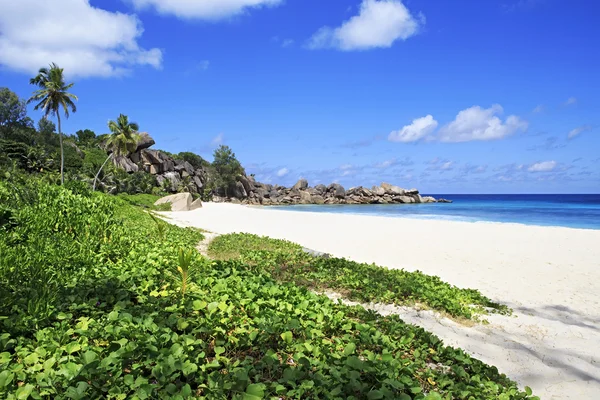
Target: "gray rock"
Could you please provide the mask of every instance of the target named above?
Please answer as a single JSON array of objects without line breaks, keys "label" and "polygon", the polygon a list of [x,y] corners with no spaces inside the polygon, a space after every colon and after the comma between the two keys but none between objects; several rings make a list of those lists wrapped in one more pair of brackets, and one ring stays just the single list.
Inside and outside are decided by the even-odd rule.
[{"label": "gray rock", "polygon": [[322,195],[323,194],[327,191],[327,187],[325,185],[321,184],[317,185],[314,188],[318,194]]},{"label": "gray rock", "polygon": [[306,191],[301,191],[300,194],[300,203],[303,204],[311,204],[312,202],[312,198],[311,194]]},{"label": "gray rock", "polygon": [[344,198],[346,194],[345,189],[341,185],[336,183],[332,183],[328,188],[328,192],[329,192],[333,193],[334,197],[340,199]]},{"label": "gray rock", "polygon": [[201,199],[195,199],[191,204],[189,209],[190,211],[204,207],[202,205]]},{"label": "gray rock", "polygon": [[158,205],[167,203],[171,204],[171,210],[175,212],[184,211],[189,211],[192,204],[192,197],[190,193],[180,193],[164,197],[158,200],[153,204]]},{"label": "gray rock", "polygon": [[171,159],[167,159],[163,161],[162,165],[162,169],[164,172],[168,172],[175,171],[174,167],[175,167],[174,161]]},{"label": "gray rock", "polygon": [[203,188],[203,184],[200,178],[196,175],[194,175],[192,179],[194,183],[198,189],[199,190]]},{"label": "gray rock", "polygon": [[251,182],[249,178],[245,176],[241,176],[239,177],[238,178],[239,182],[241,182],[244,187],[245,191],[248,193],[255,190],[255,187],[253,182]]},{"label": "gray rock", "polygon": [[308,181],[305,179],[303,178],[299,180],[298,181],[292,188],[292,189],[299,190],[306,190],[304,189],[308,188]]},{"label": "gray rock", "polygon": [[113,157],[113,163],[115,166],[124,170],[128,173],[138,172],[140,168],[127,157],[123,156],[116,156],[118,157]]},{"label": "gray rock", "polygon": [[422,202],[425,203],[434,203],[438,201],[433,197],[429,196],[425,196],[423,197],[422,198]]},{"label": "gray rock", "polygon": [[446,199],[442,198],[441,198],[436,201],[439,203],[451,203],[454,201]]},{"label": "gray rock", "polygon": [[150,147],[155,144],[154,140],[148,133],[144,132],[140,134],[140,138],[137,145],[136,152],[138,152],[144,149],[146,149]]},{"label": "gray rock", "polygon": [[381,196],[385,195],[386,192],[385,189],[379,186],[373,186],[371,190],[372,194],[377,196]]},{"label": "gray rock", "polygon": [[321,205],[325,203],[325,199],[320,195],[312,195],[311,198],[311,203]]},{"label": "gray rock", "polygon": [[153,164],[151,165],[150,165],[147,171],[151,174],[155,175],[163,173],[162,164]]},{"label": "gray rock", "polygon": [[238,181],[233,185],[232,190],[232,197],[235,198],[240,199],[244,199],[248,197],[248,193],[246,191],[243,184],[242,183]]},{"label": "gray rock", "polygon": [[397,186],[386,183],[382,183],[381,186],[385,191],[386,194],[393,195],[403,195],[407,194],[405,190]]},{"label": "gray rock", "polygon": [[412,197],[408,196],[404,195],[406,196],[398,196],[399,199],[397,200],[401,203],[409,204],[411,203],[415,203],[415,199]]},{"label": "gray rock", "polygon": [[129,157],[132,162],[137,164],[141,162],[141,156],[140,152],[133,152]]},{"label": "gray rock", "polygon": [[163,155],[161,152],[154,150],[145,149],[140,152],[142,161],[146,164],[162,164],[165,160]]},{"label": "gray rock", "polygon": [[189,162],[185,161],[184,161],[183,165],[184,169],[189,175],[193,175],[195,171],[194,172],[194,168]]},{"label": "gray rock", "polygon": [[171,192],[177,192],[178,189],[180,185],[181,181],[179,174],[175,172],[168,172],[163,175],[164,179],[169,182],[169,188]]},{"label": "gray rock", "polygon": [[413,188],[413,189],[406,190],[405,193],[407,195],[418,195],[419,193],[419,191],[418,190]]}]

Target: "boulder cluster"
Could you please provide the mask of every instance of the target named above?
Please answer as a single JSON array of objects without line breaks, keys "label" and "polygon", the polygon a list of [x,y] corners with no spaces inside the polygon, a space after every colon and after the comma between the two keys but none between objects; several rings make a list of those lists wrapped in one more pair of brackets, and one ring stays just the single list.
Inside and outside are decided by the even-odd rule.
[{"label": "boulder cluster", "polygon": [[155,176],[158,184],[170,192],[175,193],[181,190],[182,186],[193,193],[200,193],[208,179],[208,172],[202,168],[195,168],[189,162],[175,159],[165,153],[158,150],[148,149],[156,143],[148,134],[143,133],[137,147],[136,151],[127,156],[123,156],[115,157],[113,161],[114,164],[129,173],[144,171]]},{"label": "boulder cluster", "polygon": [[333,183],[327,186],[321,184],[310,188],[306,179],[301,179],[291,188],[257,182],[251,177],[239,177],[235,190],[231,194],[232,198],[228,199],[218,196],[213,196],[213,201],[220,202],[226,201],[239,202],[244,204],[261,205],[317,204],[397,204],[451,202],[442,198],[438,200],[429,196],[422,197],[417,189],[404,189],[384,182],[379,186],[374,186],[370,189],[360,186],[351,188],[347,190],[339,184]]},{"label": "boulder cluster", "polygon": [[[351,188],[347,190],[339,184],[333,183],[327,186],[320,184],[310,188],[306,179],[301,179],[291,188],[257,182],[252,176],[241,175],[227,190],[216,190],[213,194],[212,200],[216,202],[229,202],[257,205],[320,204],[396,204],[452,202],[444,199],[436,199],[428,196],[422,197],[417,189],[405,189],[386,183],[368,189],[361,186]],[[201,193],[210,178],[208,169],[196,168],[187,161],[178,160],[161,151],[149,148],[156,143],[148,134],[142,134],[135,152],[127,156],[114,157],[113,163],[129,173],[144,171],[155,176],[158,183],[165,190],[172,193],[182,192]],[[188,198],[178,200],[187,205]]]}]

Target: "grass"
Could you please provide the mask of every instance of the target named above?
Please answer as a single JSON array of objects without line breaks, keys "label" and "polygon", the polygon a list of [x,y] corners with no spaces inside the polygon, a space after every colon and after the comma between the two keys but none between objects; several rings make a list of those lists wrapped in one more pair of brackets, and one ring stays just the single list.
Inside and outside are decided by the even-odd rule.
[{"label": "grass", "polygon": [[247,234],[231,234],[217,237],[209,246],[208,255],[217,260],[241,260],[246,264],[260,268],[270,273],[272,277],[282,282],[293,282],[313,289],[337,291],[352,300],[367,302],[393,303],[399,305],[412,305],[417,303],[428,308],[434,309],[457,319],[477,320],[480,315],[492,312],[507,314],[511,312],[506,306],[492,301],[476,290],[459,288],[442,281],[439,277],[427,275],[417,271],[393,270],[370,264],[359,263],[339,258],[314,257],[304,252],[301,246],[290,242]]},{"label": "grass", "polygon": [[131,195],[122,193],[122,194],[117,195],[117,197],[132,205],[140,207],[154,211],[171,211],[171,205],[167,203],[168,204],[153,205],[157,200],[161,198],[161,196],[154,195],[150,194],[139,194]]}]

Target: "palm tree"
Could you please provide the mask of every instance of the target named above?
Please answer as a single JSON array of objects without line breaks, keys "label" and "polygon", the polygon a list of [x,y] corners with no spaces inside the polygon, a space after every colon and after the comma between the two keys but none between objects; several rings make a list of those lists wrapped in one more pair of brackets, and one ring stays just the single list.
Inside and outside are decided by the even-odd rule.
[{"label": "palm tree", "polygon": [[127,155],[135,151],[140,140],[139,129],[139,125],[134,122],[129,122],[127,115],[120,114],[116,121],[109,121],[108,126],[111,133],[105,143],[106,148],[109,153],[107,158],[100,168],[94,179],[93,190],[95,189],[98,178],[105,164],[112,158],[118,156]]},{"label": "palm tree", "polygon": [[79,99],[75,95],[67,92],[73,87],[74,83],[67,84],[64,80],[63,69],[58,67],[55,63],[51,63],[49,68],[41,68],[37,76],[31,79],[29,83],[39,87],[28,101],[28,103],[34,102],[38,102],[34,108],[35,110],[42,109],[46,118],[50,115],[56,116],[58,121],[58,127],[61,155],[60,171],[61,175],[61,184],[64,184],[64,159],[63,140],[61,128],[60,109],[62,108],[66,118],[69,118],[69,108],[72,112],[76,112],[76,107],[73,101]]}]

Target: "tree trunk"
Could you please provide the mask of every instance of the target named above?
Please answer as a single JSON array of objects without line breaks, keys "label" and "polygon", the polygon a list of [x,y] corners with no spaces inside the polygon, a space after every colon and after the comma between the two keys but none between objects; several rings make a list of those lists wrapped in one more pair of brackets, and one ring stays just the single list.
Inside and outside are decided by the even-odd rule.
[{"label": "tree trunk", "polygon": [[93,191],[95,191],[97,181],[100,174],[105,165],[112,157],[113,153],[111,153],[104,162],[101,166],[99,170],[94,179],[93,187]]},{"label": "tree trunk", "polygon": [[60,115],[58,111],[56,114],[57,115],[58,123],[59,138],[61,154],[60,175],[61,173],[61,185],[64,185],[64,156],[63,141],[61,128],[61,124]]}]

